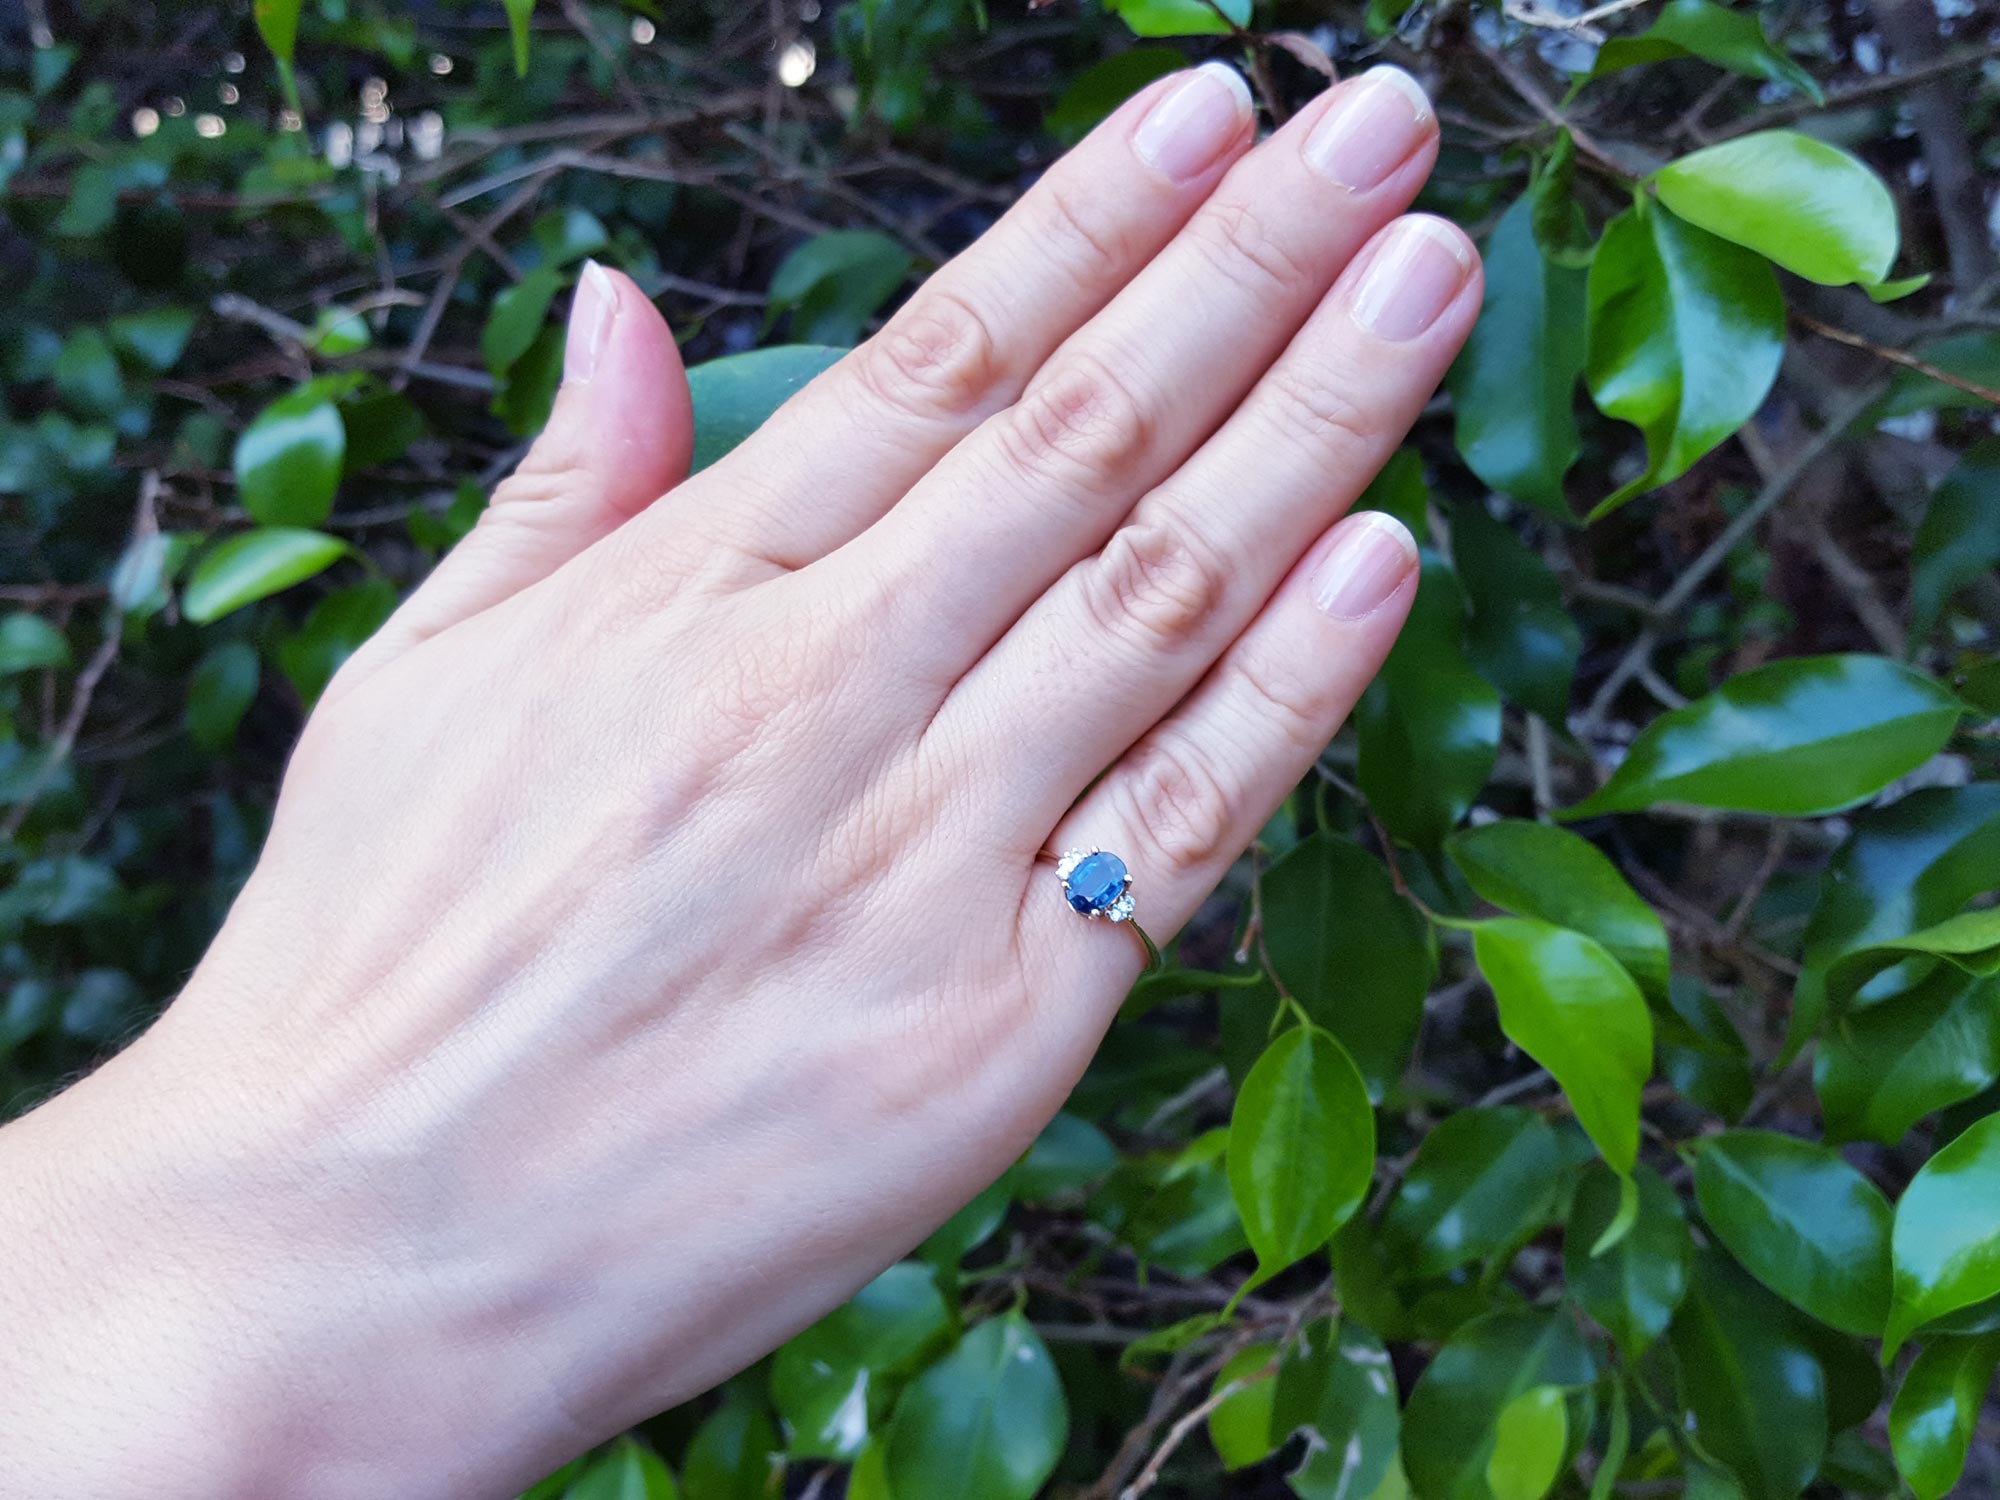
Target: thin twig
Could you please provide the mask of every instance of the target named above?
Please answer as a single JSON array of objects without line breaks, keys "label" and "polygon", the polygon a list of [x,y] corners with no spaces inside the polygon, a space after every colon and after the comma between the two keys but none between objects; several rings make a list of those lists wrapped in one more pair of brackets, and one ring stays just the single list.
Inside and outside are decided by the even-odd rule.
[{"label": "thin twig", "polygon": [[1888,347],[1794,309],[1790,313],[1793,321],[1822,336],[1851,347],[1865,351],[1878,358],[1908,369],[1950,386],[2000,408],[2000,391],[1938,367],[1905,350]]}]

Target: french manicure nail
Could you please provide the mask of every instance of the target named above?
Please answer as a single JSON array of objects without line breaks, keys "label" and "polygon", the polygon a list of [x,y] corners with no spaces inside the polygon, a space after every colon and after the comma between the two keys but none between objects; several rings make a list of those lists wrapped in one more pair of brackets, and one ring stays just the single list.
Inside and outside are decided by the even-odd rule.
[{"label": "french manicure nail", "polygon": [[599,356],[616,315],[618,306],[617,290],[608,273],[595,260],[588,260],[585,265],[572,301],[566,333],[563,374],[565,383],[585,383],[591,379]]},{"label": "french manicure nail", "polygon": [[1315,603],[1323,612],[1340,620],[1362,620],[1384,604],[1417,566],[1419,557],[1415,542],[1401,522],[1382,512],[1361,512],[1342,522],[1334,531],[1331,544],[1311,578],[1311,591]]},{"label": "french manicure nail", "polygon": [[1241,135],[1254,109],[1248,86],[1240,74],[1228,64],[1213,60],[1193,70],[1184,80],[1153,105],[1133,136],[1134,148],[1143,161],[1176,181],[1184,182],[1200,176]]},{"label": "french manicure nail", "polygon": [[1376,187],[1417,150],[1431,129],[1431,109],[1420,85],[1408,73],[1391,66],[1379,66],[1362,75],[1350,88],[1342,91],[1311,131],[1301,149],[1309,165],[1338,185],[1358,193]]},{"label": "french manicure nail", "polygon": [[1362,326],[1382,339],[1400,343],[1418,337],[1435,322],[1466,284],[1474,264],[1464,237],[1441,221],[1418,215],[1397,220],[1374,247],[1351,296],[1351,313]]}]

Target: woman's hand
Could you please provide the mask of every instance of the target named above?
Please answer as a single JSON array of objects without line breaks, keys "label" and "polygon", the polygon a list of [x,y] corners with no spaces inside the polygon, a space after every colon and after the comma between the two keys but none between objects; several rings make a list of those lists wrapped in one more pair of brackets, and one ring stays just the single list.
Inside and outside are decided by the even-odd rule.
[{"label": "woman's hand", "polygon": [[565,386],[548,430],[476,530],[337,679],[297,748],[264,857],[182,1000],[121,1058],[0,1138],[16,1201],[0,1239],[11,1270],[0,1450],[18,1473],[24,1432],[61,1467],[36,1472],[38,1493],[151,1493],[469,1496],[507,1493],[588,1444],[725,1378],[846,1297],[1003,1170],[1065,1099],[1142,963],[1130,934],[1070,912],[1037,851],[1100,844],[1128,861],[1140,921],[1164,941],[1185,921],[1332,735],[1390,646],[1415,589],[1415,549],[1393,520],[1343,515],[1433,391],[1480,305],[1472,247],[1442,221],[1402,217],[1435,157],[1435,126],[1413,82],[1386,69],[1340,85],[1254,150],[1250,98],[1234,73],[1213,64],[1148,88],[1052,170],[1002,222],[727,459],[684,483],[691,418],[674,342],[632,283],[593,267],[573,308]]}]

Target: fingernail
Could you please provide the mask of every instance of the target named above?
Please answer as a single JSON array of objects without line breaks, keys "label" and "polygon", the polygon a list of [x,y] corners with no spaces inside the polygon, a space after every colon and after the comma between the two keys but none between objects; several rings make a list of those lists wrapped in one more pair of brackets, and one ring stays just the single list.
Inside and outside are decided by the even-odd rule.
[{"label": "fingernail", "polygon": [[1415,542],[1401,522],[1383,512],[1362,512],[1343,521],[1334,531],[1331,544],[1311,578],[1313,602],[1326,614],[1344,620],[1361,620],[1385,603],[1417,566],[1419,558]]},{"label": "fingernail", "polygon": [[1420,85],[1406,71],[1383,65],[1364,74],[1336,98],[1308,136],[1302,149],[1308,164],[1340,186],[1358,192],[1375,188],[1415,152],[1430,131],[1431,107]]},{"label": "fingernail", "polygon": [[1224,62],[1208,62],[1193,70],[1184,80],[1151,108],[1134,135],[1134,148],[1145,162],[1176,181],[1188,181],[1203,174],[1242,133],[1252,114],[1252,99],[1243,76]]},{"label": "fingernail", "polygon": [[582,383],[591,380],[600,353],[615,319],[618,303],[616,287],[603,267],[590,259],[585,265],[572,301],[567,328],[564,357],[564,383]]},{"label": "fingernail", "polygon": [[1440,221],[1423,216],[1410,216],[1397,221],[1377,243],[1351,296],[1351,313],[1362,326],[1379,337],[1396,343],[1414,339],[1430,327],[1464,287],[1473,268],[1472,256],[1461,235]]}]

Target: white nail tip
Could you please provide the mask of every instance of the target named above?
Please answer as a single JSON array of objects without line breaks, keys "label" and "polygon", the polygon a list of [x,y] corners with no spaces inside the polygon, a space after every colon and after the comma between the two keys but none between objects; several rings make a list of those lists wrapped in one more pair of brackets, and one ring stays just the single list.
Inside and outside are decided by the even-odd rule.
[{"label": "white nail tip", "polygon": [[1431,113],[1431,104],[1428,96],[1415,78],[1401,68],[1389,65],[1381,65],[1370,70],[1363,76],[1370,80],[1377,80],[1392,85],[1407,98],[1413,107],[1417,121],[1425,120]]}]

